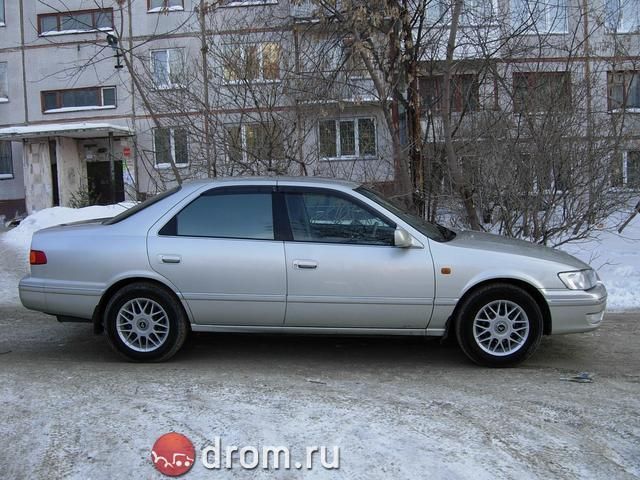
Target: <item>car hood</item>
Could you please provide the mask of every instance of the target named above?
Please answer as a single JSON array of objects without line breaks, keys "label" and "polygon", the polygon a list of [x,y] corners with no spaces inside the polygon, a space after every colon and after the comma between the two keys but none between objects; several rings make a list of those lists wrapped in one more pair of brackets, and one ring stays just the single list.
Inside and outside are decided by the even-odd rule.
[{"label": "car hood", "polygon": [[482,232],[470,231],[457,231],[456,236],[450,243],[451,245],[464,248],[471,248],[477,250],[523,256],[543,260],[564,264],[571,268],[580,269],[586,269],[591,268],[589,265],[567,253],[559,250],[530,242]]}]

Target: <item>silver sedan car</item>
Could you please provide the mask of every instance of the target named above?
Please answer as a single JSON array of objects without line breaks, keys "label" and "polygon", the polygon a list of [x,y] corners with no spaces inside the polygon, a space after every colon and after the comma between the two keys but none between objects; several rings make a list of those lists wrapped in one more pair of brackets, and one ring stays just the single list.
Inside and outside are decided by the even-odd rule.
[{"label": "silver sedan car", "polygon": [[252,332],[316,334],[454,336],[465,354],[478,365],[507,366],[523,361],[535,351],[543,335],[585,332],[597,328],[604,317],[607,293],[593,268],[562,251],[484,233],[451,230],[406,213],[370,189],[356,183],[308,178],[232,178],[189,183],[151,198],[115,217],[42,229],[33,235],[30,257],[31,271],[18,285],[23,306],[56,316],[61,321],[92,321],[96,332],[104,331],[113,349],[133,361],[167,361],[181,348],[189,332]]}]

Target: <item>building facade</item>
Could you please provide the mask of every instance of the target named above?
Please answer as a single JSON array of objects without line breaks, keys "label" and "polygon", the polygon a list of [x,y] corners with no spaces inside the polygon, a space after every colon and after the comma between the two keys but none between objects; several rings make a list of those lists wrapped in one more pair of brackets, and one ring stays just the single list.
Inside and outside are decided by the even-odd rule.
[{"label": "building facade", "polygon": [[[7,216],[57,205],[79,205],[86,201],[108,203],[147,196],[179,181],[206,176],[283,173],[345,177],[370,182],[393,181],[396,164],[386,108],[387,101],[349,42],[320,10],[318,3],[275,0],[212,2],[197,0],[53,0],[42,2],[0,0],[0,213]],[[464,2],[447,109],[443,108],[442,70],[451,4],[434,0],[428,4],[428,17],[435,47],[422,53],[419,84],[424,142],[435,145],[442,141],[441,112],[449,109],[468,141],[482,124],[513,123],[514,116],[535,113],[547,99],[580,105],[576,115],[608,122],[623,113],[619,169],[619,186],[640,188],[640,0],[502,0]],[[402,106],[394,103],[392,112],[406,147]],[[505,32],[517,24],[521,29],[506,42]],[[597,130],[598,121],[590,120],[582,127]],[[339,1],[326,7],[339,9]]]}]

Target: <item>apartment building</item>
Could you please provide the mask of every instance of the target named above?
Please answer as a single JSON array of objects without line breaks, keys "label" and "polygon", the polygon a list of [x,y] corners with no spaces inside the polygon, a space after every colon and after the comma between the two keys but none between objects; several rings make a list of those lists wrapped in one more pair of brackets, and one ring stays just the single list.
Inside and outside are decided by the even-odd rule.
[{"label": "apartment building", "polygon": [[[382,110],[379,92],[356,56],[344,56],[350,45],[343,41],[326,47],[332,28],[317,20],[318,4],[277,0],[210,2],[198,0],[81,0],[17,1],[0,0],[0,214],[8,215],[59,205],[71,205],[86,192],[99,204],[144,197],[181,180],[204,176],[279,173],[340,176],[369,181],[390,181],[395,177],[391,135]],[[559,98],[562,102],[589,103],[584,108],[606,121],[623,111],[624,144],[620,145],[620,186],[640,188],[640,0],[498,0],[482,1],[468,0],[463,11],[449,108],[455,116],[464,113],[470,126],[486,117],[486,112],[532,113],[544,99]],[[438,68],[445,50],[436,47],[421,69],[420,88],[425,136],[435,143],[441,141],[442,73]],[[491,42],[520,18],[528,18],[527,28],[518,32],[517,39],[494,49]],[[447,4],[434,0],[429,7],[434,29],[448,30]],[[404,137],[402,106],[393,109]],[[544,37],[544,49],[535,40]]]}]

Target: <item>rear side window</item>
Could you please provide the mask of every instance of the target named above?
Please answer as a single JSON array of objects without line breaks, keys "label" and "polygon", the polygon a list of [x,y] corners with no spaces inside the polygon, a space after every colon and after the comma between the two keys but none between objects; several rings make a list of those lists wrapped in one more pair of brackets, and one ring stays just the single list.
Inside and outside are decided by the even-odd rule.
[{"label": "rear side window", "polygon": [[271,193],[226,193],[201,196],[188,205],[160,230],[159,235],[223,238],[252,239],[259,240],[274,240],[274,225]]}]

